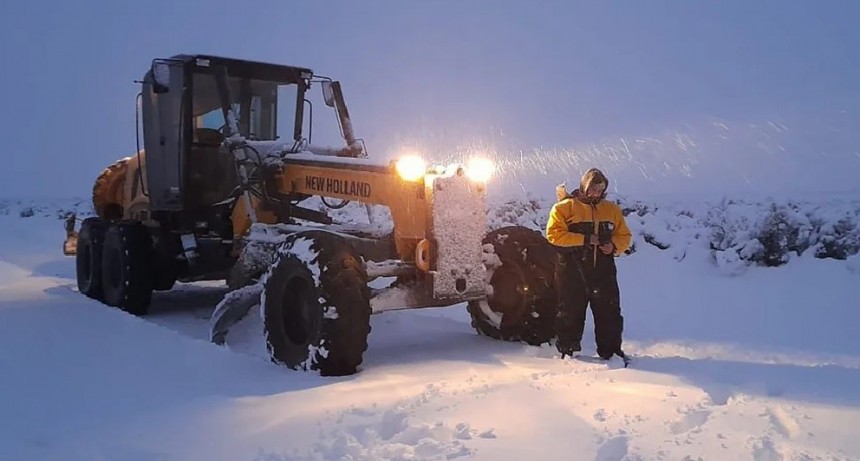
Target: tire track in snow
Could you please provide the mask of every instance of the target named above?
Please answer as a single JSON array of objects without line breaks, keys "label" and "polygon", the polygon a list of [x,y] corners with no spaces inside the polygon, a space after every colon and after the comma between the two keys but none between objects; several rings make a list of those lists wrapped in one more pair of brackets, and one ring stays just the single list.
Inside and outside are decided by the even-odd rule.
[{"label": "tire track in snow", "polygon": [[786,438],[791,439],[797,437],[801,432],[800,426],[796,418],[795,418],[780,406],[766,408],[764,414],[761,416],[766,416],[776,432]]}]

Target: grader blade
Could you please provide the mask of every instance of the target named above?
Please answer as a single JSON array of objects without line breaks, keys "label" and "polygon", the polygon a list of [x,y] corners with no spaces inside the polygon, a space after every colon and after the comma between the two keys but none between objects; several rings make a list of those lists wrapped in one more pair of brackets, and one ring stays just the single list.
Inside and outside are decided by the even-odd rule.
[{"label": "grader blade", "polygon": [[216,307],[210,319],[210,341],[221,346],[225,343],[228,330],[234,325],[244,318],[252,308],[260,304],[263,291],[263,285],[258,283],[237,289],[226,294],[222,300]]}]

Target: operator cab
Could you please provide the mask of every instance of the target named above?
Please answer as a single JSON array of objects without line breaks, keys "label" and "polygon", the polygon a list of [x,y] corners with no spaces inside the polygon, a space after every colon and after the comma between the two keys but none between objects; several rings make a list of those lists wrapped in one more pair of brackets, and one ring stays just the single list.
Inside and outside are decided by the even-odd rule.
[{"label": "operator cab", "polygon": [[[143,136],[150,209],[153,214],[182,211],[181,220],[191,223],[211,218],[212,206],[230,199],[238,183],[235,166],[230,153],[220,148],[224,137],[237,129],[239,135],[250,140],[274,140],[299,142],[302,138],[303,110],[305,94],[313,74],[311,69],[203,55],[179,55],[166,59],[156,59],[142,81]],[[228,127],[228,110],[234,114],[237,124]]]}]

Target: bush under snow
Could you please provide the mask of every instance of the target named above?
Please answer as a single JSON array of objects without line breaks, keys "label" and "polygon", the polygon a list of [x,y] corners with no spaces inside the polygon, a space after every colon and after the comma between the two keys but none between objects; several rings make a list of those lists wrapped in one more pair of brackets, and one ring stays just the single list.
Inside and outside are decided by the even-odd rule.
[{"label": "bush under snow", "polygon": [[[679,203],[661,204],[614,197],[621,207],[634,236],[633,245],[627,254],[633,254],[644,245],[650,245],[682,262],[691,252],[702,250],[720,267],[729,268],[753,265],[775,267],[788,263],[792,257],[810,254],[816,258],[828,258],[844,260],[860,252],[860,200],[834,200],[823,203],[788,201],[747,202],[727,199],[717,203]],[[544,232],[552,201],[538,198],[528,197],[494,203],[489,207],[488,218],[491,229],[517,223]]]},{"label": "bush under snow", "polygon": [[21,218],[42,217],[56,217],[60,219],[64,219],[72,213],[76,214],[83,219],[83,218],[94,215],[92,207],[92,202],[84,199],[62,199],[50,200],[46,199],[42,200],[26,199],[0,199],[0,216],[17,216]]}]

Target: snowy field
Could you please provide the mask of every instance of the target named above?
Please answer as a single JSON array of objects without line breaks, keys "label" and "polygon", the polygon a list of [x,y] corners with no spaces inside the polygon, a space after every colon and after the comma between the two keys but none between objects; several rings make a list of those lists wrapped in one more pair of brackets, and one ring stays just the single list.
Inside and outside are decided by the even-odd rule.
[{"label": "snowy field", "polygon": [[[62,256],[62,213],[73,208],[87,210],[87,202],[6,200],[0,206],[0,460],[257,460],[564,460],[860,460],[860,255],[860,201],[845,199],[810,202],[727,201],[710,203],[642,202],[622,199],[635,240],[634,252],[617,260],[625,325],[625,350],[635,357],[631,368],[587,358],[561,360],[552,346],[536,347],[495,341],[475,334],[463,305],[448,308],[384,313],[373,317],[370,343],[361,371],[352,377],[326,378],[278,367],[266,360],[257,310],[231,331],[225,348],[207,342],[209,314],[226,290],[219,283],[179,284],[173,291],[155,294],[150,317],[136,318],[83,297],[76,290],[73,258]],[[545,223],[551,201],[524,196],[514,200],[496,199],[487,215],[493,227],[517,222],[538,229]],[[587,355],[595,353],[590,318],[583,344]],[[360,219],[349,206],[338,218]]]}]

